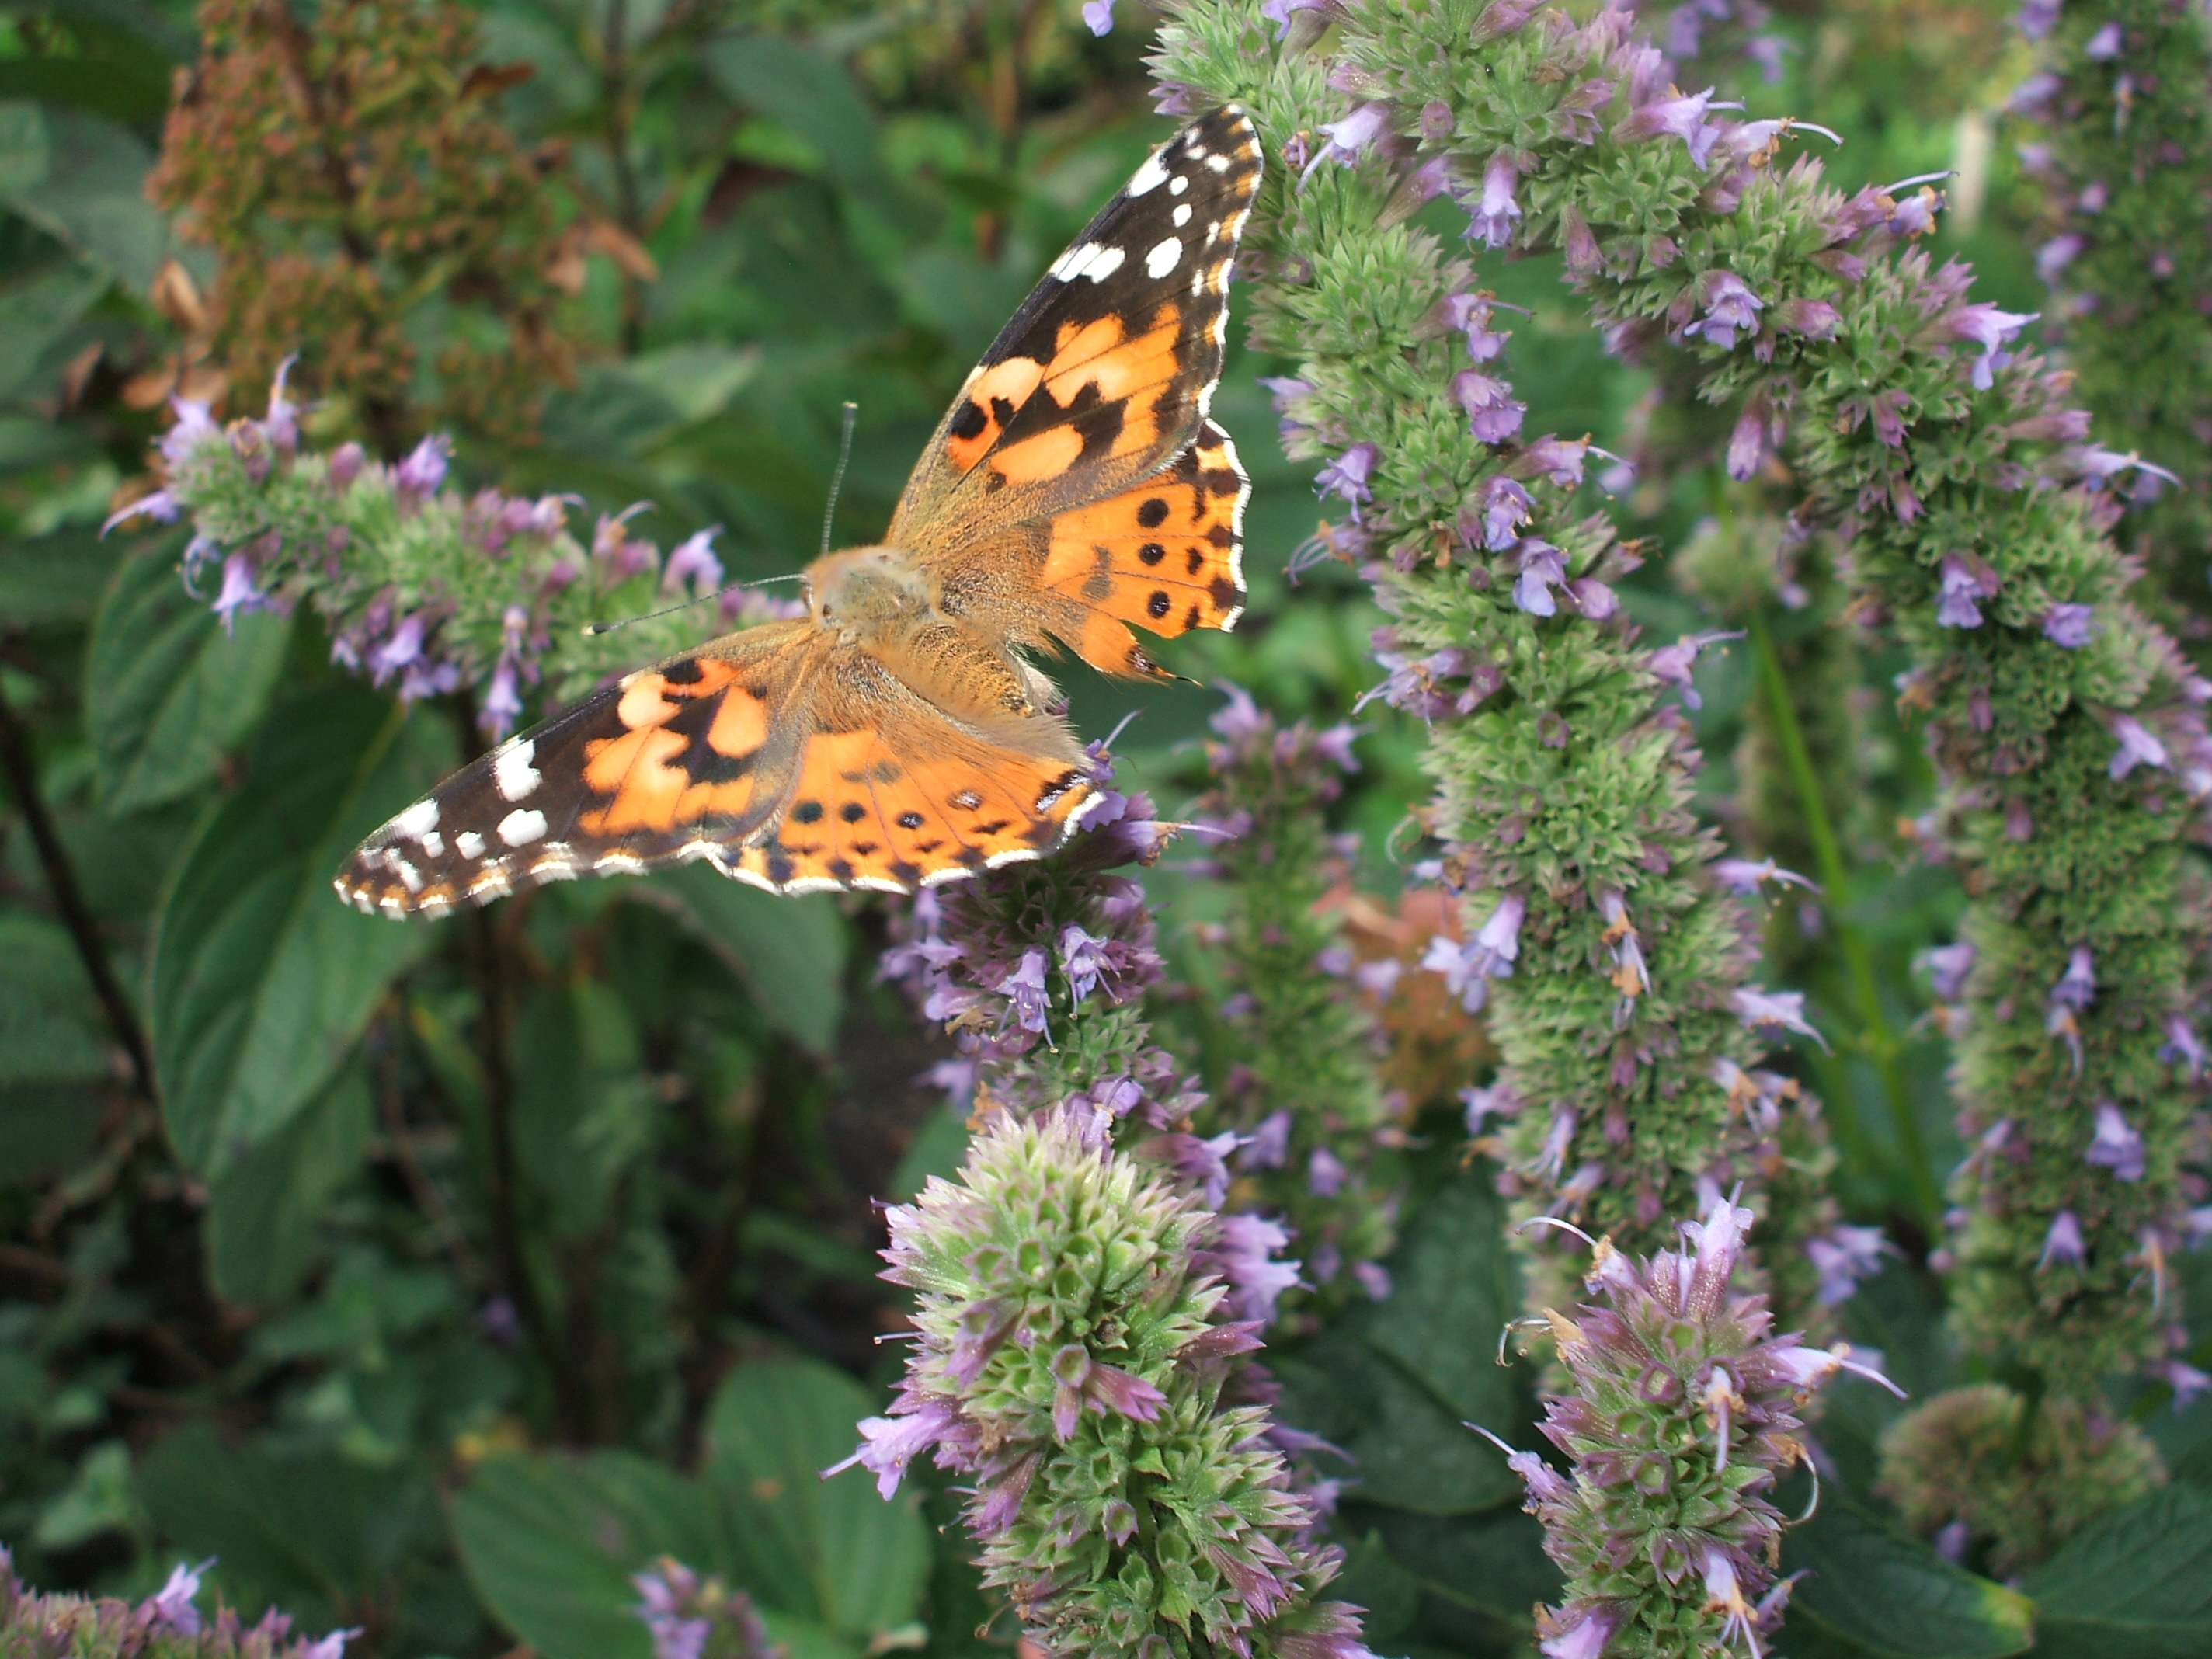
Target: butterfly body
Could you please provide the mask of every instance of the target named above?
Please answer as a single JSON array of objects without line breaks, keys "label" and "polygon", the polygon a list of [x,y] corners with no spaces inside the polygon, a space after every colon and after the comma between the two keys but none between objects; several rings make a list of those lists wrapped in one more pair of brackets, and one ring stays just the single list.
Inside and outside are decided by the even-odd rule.
[{"label": "butterfly body", "polygon": [[848,887],[907,890],[1052,850],[1099,799],[1056,688],[1026,654],[1066,648],[1109,675],[1164,678],[1131,628],[1164,635],[1233,627],[1242,610],[1241,514],[1249,488],[1228,436],[1206,412],[1221,368],[1231,259],[1261,176],[1257,137],[1240,111],[1201,116],[1157,151],[1048,272],[970,374],[915,468],[883,544],[828,554],[806,569],[807,617],[740,631],[626,678],[470,766],[368,838],[337,880],[340,895],[372,913],[434,915],[551,880],[703,859],[729,876],[785,893]]}]

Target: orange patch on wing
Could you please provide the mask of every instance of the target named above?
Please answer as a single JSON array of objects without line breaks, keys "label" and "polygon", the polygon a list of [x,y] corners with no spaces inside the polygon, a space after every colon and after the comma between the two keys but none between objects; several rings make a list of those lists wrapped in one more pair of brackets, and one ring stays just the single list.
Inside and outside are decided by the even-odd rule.
[{"label": "orange patch on wing", "polygon": [[910,888],[951,872],[981,870],[997,860],[1041,854],[1059,845],[1071,816],[1092,790],[1087,777],[1064,762],[963,739],[955,749],[930,754],[931,737],[897,750],[878,732],[818,733],[809,744],[797,781],[773,835],[744,848],[734,861],[745,872],[776,888],[811,883]]},{"label": "orange patch on wing", "polygon": [[1065,425],[1050,428],[1007,447],[992,459],[992,470],[1011,483],[1027,484],[1064,476],[1074,465],[1083,452],[1083,435],[1077,428]]},{"label": "orange patch on wing", "polygon": [[957,471],[966,473],[999,441],[1008,422],[1033,393],[1045,373],[1043,366],[1027,357],[1009,357],[977,373],[961,393],[944,448]]},{"label": "orange patch on wing", "polygon": [[1086,660],[1106,672],[1141,675],[1155,672],[1124,624],[1132,624],[1167,637],[1200,629],[1230,629],[1241,614],[1246,589],[1241,574],[1241,512],[1249,489],[1226,434],[1209,421],[1192,444],[1164,471],[1121,495],[1053,518],[1041,585],[1087,609],[1081,637],[1066,641]]},{"label": "orange patch on wing", "polygon": [[[637,830],[667,831],[710,819],[742,817],[753,805],[759,781],[750,769],[724,776],[720,762],[741,762],[758,753],[767,737],[769,708],[758,692],[739,682],[738,665],[710,656],[689,659],[684,670],[696,676],[688,680],[671,672],[641,672],[624,685],[617,708],[627,731],[617,738],[588,741],[584,746],[583,782],[605,804],[579,814],[576,825],[587,836],[613,837]],[[687,733],[670,729],[670,723],[688,714],[690,730],[700,729],[702,703],[713,705],[704,720],[704,757]]]}]

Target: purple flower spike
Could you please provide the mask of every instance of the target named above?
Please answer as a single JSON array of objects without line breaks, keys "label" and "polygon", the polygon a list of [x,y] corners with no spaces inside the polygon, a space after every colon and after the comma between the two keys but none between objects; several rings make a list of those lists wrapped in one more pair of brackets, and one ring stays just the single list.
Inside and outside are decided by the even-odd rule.
[{"label": "purple flower spike", "polygon": [[2142,1134],[2130,1125],[2116,1104],[2108,1101],[2098,1104],[2093,1140],[2084,1158],[2088,1164],[2110,1170],[2118,1180],[2132,1182],[2142,1180],[2146,1168],[2146,1146]]},{"label": "purple flower spike", "polygon": [[671,595],[682,592],[689,583],[695,594],[703,597],[721,586],[725,568],[713,550],[714,538],[721,532],[719,525],[702,531],[684,541],[670,554],[662,573],[661,591]]},{"label": "purple flower spike", "polygon": [[2060,647],[2071,650],[2081,649],[2089,643],[2094,633],[2095,612],[2090,605],[2075,603],[2057,603],[2045,614],[2042,625],[2042,631],[2045,638]]}]

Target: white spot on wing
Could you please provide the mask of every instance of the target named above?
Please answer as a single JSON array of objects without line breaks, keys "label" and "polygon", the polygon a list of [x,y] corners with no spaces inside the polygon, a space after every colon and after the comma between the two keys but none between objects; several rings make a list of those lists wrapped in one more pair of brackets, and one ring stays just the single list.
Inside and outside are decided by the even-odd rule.
[{"label": "white spot on wing", "polygon": [[497,826],[497,832],[501,841],[510,848],[518,848],[530,844],[542,838],[546,832],[547,820],[543,812],[529,809],[519,809],[504,817]]},{"label": "white spot on wing", "polygon": [[533,767],[535,740],[520,739],[510,743],[497,752],[493,763],[494,780],[502,798],[510,803],[523,800],[535,792],[541,781],[541,774]]},{"label": "white spot on wing", "polygon": [[1179,197],[1184,194],[1188,187],[1188,179],[1185,177],[1178,175],[1170,179],[1169,187],[1172,195]]},{"label": "white spot on wing", "polygon": [[1125,188],[1125,193],[1130,196],[1141,196],[1148,193],[1169,178],[1159,155],[1157,152],[1146,158],[1131,178]]},{"label": "white spot on wing", "polygon": [[419,845],[426,856],[434,859],[442,857],[444,850],[444,841],[442,836],[434,830],[422,835],[419,838]]},{"label": "white spot on wing", "polygon": [[1161,279],[1173,270],[1182,257],[1182,245],[1179,239],[1170,237],[1158,243],[1146,257],[1146,269],[1149,276],[1155,280]]},{"label": "white spot on wing", "polygon": [[1187,225],[1192,217],[1193,210],[1188,203],[1178,204],[1173,210],[1172,218],[1174,224],[1179,228]]},{"label": "white spot on wing", "polygon": [[481,858],[485,849],[485,842],[481,836],[472,831],[463,831],[455,837],[455,850],[464,858],[473,860]]},{"label": "white spot on wing", "polygon": [[417,802],[396,817],[392,822],[391,828],[395,834],[407,839],[421,842],[437,827],[440,817],[440,804],[434,799],[427,799]]},{"label": "white spot on wing", "polygon": [[1205,164],[1209,169],[1218,173],[1226,172],[1231,165],[1231,158],[1223,155],[1212,155],[1206,158]]},{"label": "white spot on wing", "polygon": [[1121,267],[1126,259],[1126,252],[1120,247],[1087,241],[1066,251],[1051,268],[1051,274],[1063,282],[1071,283],[1085,276],[1097,283],[1103,281]]}]

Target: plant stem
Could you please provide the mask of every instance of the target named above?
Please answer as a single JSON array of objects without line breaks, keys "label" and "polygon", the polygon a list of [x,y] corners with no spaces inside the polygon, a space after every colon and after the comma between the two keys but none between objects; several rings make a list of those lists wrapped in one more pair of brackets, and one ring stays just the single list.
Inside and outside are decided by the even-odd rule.
[{"label": "plant stem", "polygon": [[[1848,917],[1850,877],[1822,788],[1800,726],[1788,681],[1774,647],[1762,604],[1749,610],[1748,629],[1760,681],[1780,746],[1798,794],[1806,832],[1814,849],[1823,890],[1823,906],[1838,942],[1861,1019],[1855,1043],[1874,1065],[1885,1095],[1916,1208],[1924,1224],[1932,1225],[1941,1213],[1941,1196],[1928,1164],[1924,1143],[1899,1060],[1901,1045],[1883,1007],[1867,940]],[[1862,1139],[1847,1096],[1829,1103],[1841,1133],[1856,1143]]]},{"label": "plant stem", "polygon": [[27,732],[0,692],[0,764],[31,834],[50,892],[114,1035],[126,1052],[137,1090],[149,1103],[159,1099],[149,1043],[131,1002],[114,974],[95,921],[84,898],[72,862],[41,793]]}]

